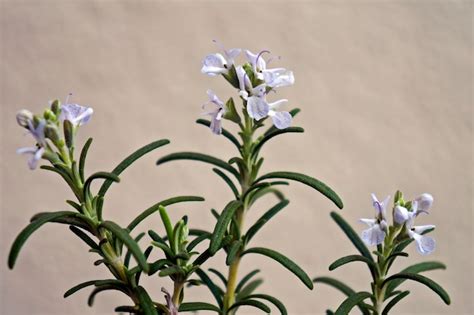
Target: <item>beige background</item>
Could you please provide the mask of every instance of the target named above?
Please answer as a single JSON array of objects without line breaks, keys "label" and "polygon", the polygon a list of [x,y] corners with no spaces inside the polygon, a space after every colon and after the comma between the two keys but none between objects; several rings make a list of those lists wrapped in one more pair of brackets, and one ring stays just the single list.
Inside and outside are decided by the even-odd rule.
[{"label": "beige background", "polygon": [[[207,166],[189,161],[155,167],[157,157],[178,150],[200,150],[227,159],[235,154],[233,146],[195,123],[208,88],[213,88],[223,99],[236,94],[223,80],[200,75],[200,62],[206,54],[217,50],[210,39],[219,38],[227,47],[242,47],[257,51],[265,48],[282,57],[280,64],[295,71],[296,85],[278,93],[303,110],[294,123],[307,129],[304,135],[291,135],[275,140],[265,148],[266,164],[263,170],[291,170],[309,173],[329,183],[343,198],[347,207],[341,212],[359,231],[364,227],[355,220],[373,215],[368,194],[375,191],[381,197],[400,188],[409,198],[428,191],[436,197],[431,216],[420,218],[420,224],[436,224],[437,252],[424,259],[411,248],[409,261],[442,260],[449,269],[430,274],[451,293],[453,304],[448,308],[432,292],[418,284],[407,285],[413,292],[394,314],[473,314],[472,229],[472,1],[281,1],[249,2],[187,1],[1,1],[1,188],[1,315],[50,314],[111,314],[114,306],[129,302],[118,293],[103,293],[92,310],[86,304],[88,289],[65,300],[61,294],[75,283],[109,275],[104,269],[92,267],[93,255],[64,226],[48,225],[30,239],[20,256],[14,272],[6,269],[6,256],[12,240],[35,212],[65,209],[64,199],[73,197],[56,175],[27,169],[24,157],[17,157],[15,149],[32,143],[15,124],[15,112],[24,107],[39,113],[49,100],[74,91],[74,101],[92,106],[96,111],[90,124],[80,130],[81,141],[92,135],[94,139],[87,170],[108,170],[136,148],[158,138],[171,138],[172,144],[146,157],[122,175],[122,183],[111,188],[104,215],[124,225],[156,200],[180,194],[197,194],[207,197],[205,204],[176,206],[171,210],[174,220],[189,212],[191,225],[210,229],[213,222],[209,209],[222,206],[233,196]],[[286,191],[292,202],[255,240],[255,244],[276,248],[294,259],[311,275],[329,275],[346,279],[357,289],[368,290],[368,275],[364,266],[355,264],[330,273],[326,267],[338,257],[356,252],[328,216],[334,206],[319,194],[295,183]],[[283,298],[292,314],[321,314],[328,307],[335,308],[343,296],[322,284],[310,293],[295,277],[265,258],[247,257],[242,269],[263,268],[266,281],[261,291]],[[154,277],[144,282],[156,299],[162,298],[159,288],[171,283]],[[249,220],[255,219],[275,202],[270,198],[257,204]],[[207,291],[198,289],[186,292],[188,300],[211,299]],[[161,229],[157,216],[141,227]],[[223,271],[223,255],[212,262]],[[252,309],[242,310],[242,314],[251,314]]]}]

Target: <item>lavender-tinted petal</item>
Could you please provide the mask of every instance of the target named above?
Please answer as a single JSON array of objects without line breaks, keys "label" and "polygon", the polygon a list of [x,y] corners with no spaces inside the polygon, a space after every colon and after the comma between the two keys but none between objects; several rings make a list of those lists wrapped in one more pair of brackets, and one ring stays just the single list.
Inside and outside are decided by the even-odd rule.
[{"label": "lavender-tinted petal", "polygon": [[292,118],[291,114],[288,112],[278,112],[270,111],[269,113],[272,119],[274,126],[279,129],[283,129],[287,128],[291,126]]},{"label": "lavender-tinted petal", "polygon": [[363,231],[361,235],[362,240],[363,240],[367,245],[372,246],[381,244],[384,240],[385,236],[385,233],[381,228],[379,224],[375,224],[375,225]]},{"label": "lavender-tinted petal", "polygon": [[253,118],[258,121],[267,116],[269,112],[269,107],[267,103],[263,98],[253,96],[248,98],[247,105],[247,111],[250,117]]}]

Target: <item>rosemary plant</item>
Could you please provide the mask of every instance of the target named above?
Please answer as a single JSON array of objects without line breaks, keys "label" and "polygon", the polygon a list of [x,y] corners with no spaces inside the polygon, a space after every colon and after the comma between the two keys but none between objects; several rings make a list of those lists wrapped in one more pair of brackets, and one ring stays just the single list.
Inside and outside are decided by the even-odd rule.
[{"label": "rosemary plant", "polygon": [[[327,284],[337,289],[347,296],[335,312],[328,310],[327,315],[335,314],[339,315],[348,314],[356,305],[364,315],[387,315],[392,308],[411,292],[407,290],[399,290],[398,287],[406,280],[411,280],[423,284],[438,294],[445,304],[450,305],[450,298],[447,292],[438,284],[429,278],[419,274],[427,271],[446,268],[445,264],[435,261],[422,262],[407,267],[398,273],[389,274],[390,269],[397,258],[405,258],[409,255],[403,250],[414,241],[418,252],[422,255],[429,255],[435,248],[434,238],[424,235],[436,229],[434,225],[414,226],[414,220],[421,214],[427,214],[433,203],[433,197],[426,193],[421,195],[412,201],[404,201],[401,191],[396,191],[393,209],[393,225],[388,225],[386,211],[390,197],[381,202],[372,193],[373,205],[376,211],[375,219],[360,219],[370,227],[362,232],[361,238],[339,214],[332,212],[331,216],[357,249],[360,253],[339,258],[328,267],[330,271],[352,262],[361,262],[367,265],[372,279],[370,292],[365,291],[357,292],[341,281],[328,277],[315,277],[314,282]],[[370,252],[366,245],[377,246],[377,250]]]},{"label": "rosemary plant", "polygon": [[[271,313],[270,303],[284,315],[288,313],[284,304],[278,298],[256,291],[263,280],[254,278],[260,272],[257,268],[244,276],[238,271],[246,255],[263,255],[277,262],[296,276],[311,291],[315,282],[329,284],[348,296],[336,311],[337,315],[348,314],[356,305],[363,314],[384,315],[410,292],[397,290],[404,280],[413,280],[424,284],[436,292],[447,305],[451,299],[441,286],[418,273],[435,269],[445,269],[444,265],[438,262],[426,262],[413,265],[396,274],[388,274],[396,258],[409,256],[404,250],[414,239],[418,251],[424,255],[434,251],[435,241],[426,235],[434,226],[414,226],[415,218],[422,213],[427,213],[433,202],[432,195],[424,194],[412,201],[405,201],[401,193],[396,193],[393,211],[393,225],[387,223],[386,210],[389,198],[381,202],[373,195],[373,203],[376,213],[375,219],[362,219],[369,227],[360,238],[343,218],[333,211],[331,215],[361,254],[340,258],[328,268],[332,270],[351,262],[366,263],[372,277],[371,292],[356,292],[340,281],[327,277],[310,278],[306,272],[288,257],[273,249],[254,246],[252,242],[256,234],[290,202],[279,188],[295,181],[313,188],[342,209],[343,203],[339,196],[328,186],[314,177],[290,171],[276,171],[260,174],[264,159],[260,154],[262,147],[274,137],[289,133],[302,133],[304,128],[291,126],[292,120],[301,110],[281,111],[280,107],[287,99],[269,102],[270,93],[294,83],[293,72],[283,68],[266,68],[271,59],[264,60],[265,51],[255,54],[246,50],[246,61],[240,65],[235,62],[242,49],[224,49],[220,44],[222,52],[206,56],[201,70],[204,74],[223,77],[236,91],[236,102],[232,96],[224,103],[211,89],[207,93],[210,100],[203,106],[210,120],[198,119],[196,123],[209,127],[214,135],[221,135],[236,147],[235,155],[226,160],[198,152],[179,152],[163,156],[157,161],[158,165],[177,160],[195,160],[214,165],[213,172],[223,180],[235,196],[219,211],[210,209],[216,221],[212,231],[189,228],[186,214],[173,225],[165,208],[177,203],[204,201],[200,196],[182,196],[165,199],[142,211],[125,227],[104,218],[103,209],[106,193],[112,184],[120,181],[119,177],[125,169],[147,153],[168,144],[169,140],[158,140],[139,149],[127,157],[110,172],[96,172],[86,177],[85,166],[92,137],[84,144],[78,157],[76,153],[76,135],[79,129],[89,121],[93,112],[92,108],[70,103],[62,104],[56,99],[40,116],[23,109],[17,116],[18,123],[34,137],[35,146],[19,149],[17,153],[29,155],[28,166],[34,170],[42,160],[50,163],[39,168],[58,174],[72,190],[76,200],[66,200],[71,210],[37,213],[14,240],[8,260],[9,267],[13,268],[21,249],[31,234],[47,223],[64,224],[89,247],[89,251],[99,256],[93,265],[106,267],[112,275],[108,279],[90,280],[79,284],[66,291],[64,298],[86,287],[93,287],[87,303],[92,306],[95,296],[102,291],[117,290],[131,298],[131,305],[117,306],[114,311],[146,315],[176,315],[183,312],[209,311],[222,315],[234,315],[243,307],[252,307],[267,313]],[[172,281],[172,289],[162,288],[164,300],[155,297],[140,284],[142,274],[167,278]],[[247,222],[246,217],[256,201],[269,194],[275,195],[278,201],[254,222]],[[216,303],[185,301],[184,289],[204,284],[210,291]],[[141,222],[155,213],[160,215],[163,226],[145,233],[135,231]],[[226,272],[204,268],[205,263],[221,250],[225,252]],[[223,128],[222,124],[225,120],[236,125],[237,135]],[[161,257],[151,262],[151,253],[155,247],[161,251]],[[91,189],[91,184],[98,179],[103,181],[97,193]],[[143,251],[139,243],[148,234],[150,240]],[[377,246],[377,250],[371,253],[364,243],[370,246]],[[197,252],[198,245],[206,244],[202,252]]]},{"label": "rosemary plant", "polygon": [[[235,199],[229,202],[221,212],[212,211],[217,220],[213,232],[209,234],[210,242],[209,251],[212,256],[221,248],[226,252],[227,277],[215,270],[211,271],[225,284],[225,289],[220,288],[201,268],[199,275],[202,281],[211,291],[216,301],[217,310],[222,314],[235,314],[240,307],[245,306],[255,307],[268,313],[270,309],[259,300],[265,300],[273,304],[285,315],[286,309],[282,302],[271,296],[253,292],[262,281],[250,279],[259,271],[255,270],[239,279],[239,267],[244,256],[251,254],[264,255],[276,261],[298,277],[309,289],[313,289],[313,283],[307,274],[294,262],[282,254],[272,249],[250,246],[253,238],[263,226],[289,203],[278,187],[290,184],[286,180],[296,181],[310,186],[331,200],[337,207],[342,208],[343,204],[338,195],[330,188],[319,180],[304,174],[286,171],[278,171],[260,175],[260,170],[265,160],[260,155],[261,149],[268,141],[277,136],[288,133],[300,133],[304,131],[302,127],[290,127],[292,119],[300,110],[296,109],[289,112],[279,111],[278,107],[288,100],[282,99],[271,103],[267,102],[267,95],[278,88],[293,84],[294,77],[292,72],[282,68],[267,69],[263,55],[267,50],[256,54],[246,51],[247,62],[242,65],[236,65],[235,60],[241,51],[237,49],[226,50],[222,47],[222,53],[208,55],[203,62],[202,72],[212,76],[220,75],[235,88],[242,105],[238,107],[232,96],[224,103],[210,90],[208,91],[209,101],[204,107],[212,120],[197,119],[197,123],[209,127],[215,135],[221,135],[235,145],[238,154],[227,161],[209,155],[196,152],[180,152],[167,155],[158,160],[157,165],[176,160],[196,160],[214,165],[213,171],[227,184],[234,195]],[[274,194],[280,200],[247,229],[245,227],[246,216],[256,201],[267,194]],[[239,132],[237,136],[222,127],[222,119],[238,125]],[[273,124],[265,129],[265,124],[270,119]]]},{"label": "rosemary plant", "polygon": [[[120,306],[115,310],[144,314],[172,314],[171,303],[164,304],[152,301],[148,293],[139,283],[141,272],[152,274],[165,267],[162,263],[147,263],[147,259],[151,252],[151,246],[142,252],[137,242],[146,234],[141,232],[135,237],[131,236],[137,225],[153,213],[159,210],[162,216],[166,216],[165,206],[182,202],[203,201],[203,198],[195,196],[184,196],[171,198],[161,201],[142,212],[125,228],[112,221],[103,219],[103,206],[107,191],[114,182],[119,182],[119,175],[140,157],[170,142],[166,140],[158,140],[141,148],[126,158],[110,172],[98,172],[86,177],[85,168],[88,151],[92,142],[91,137],[84,145],[77,160],[75,153],[75,136],[80,127],[88,122],[93,112],[92,108],[85,107],[75,104],[62,104],[56,99],[42,115],[34,115],[25,109],[17,114],[17,122],[32,135],[36,143],[35,147],[18,149],[18,153],[30,155],[28,166],[34,170],[43,158],[52,165],[42,165],[41,169],[56,173],[62,177],[76,197],[76,201],[66,200],[72,210],[40,213],[33,216],[29,225],[22,230],[13,243],[8,260],[9,267],[13,268],[22,247],[30,235],[47,222],[69,225],[69,229],[89,247],[89,251],[98,255],[98,259],[93,264],[106,266],[112,275],[111,279],[85,281],[75,286],[65,292],[64,297],[68,297],[79,290],[91,286],[95,287],[88,299],[88,304],[92,306],[95,296],[102,291],[116,290],[128,295],[133,302],[133,306]],[[187,237],[185,232],[186,222],[180,221],[179,226],[180,234],[178,241],[183,243]],[[92,182],[100,179],[104,180],[97,193],[93,193],[91,189]],[[132,255],[138,264],[134,267],[129,266]]]}]

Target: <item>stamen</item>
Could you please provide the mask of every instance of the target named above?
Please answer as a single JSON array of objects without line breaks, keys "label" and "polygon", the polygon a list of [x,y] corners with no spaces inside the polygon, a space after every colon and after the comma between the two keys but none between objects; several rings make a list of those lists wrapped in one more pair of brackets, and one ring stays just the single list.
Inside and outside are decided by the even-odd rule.
[{"label": "stamen", "polygon": [[271,61],[276,59],[280,60],[281,58],[281,56],[273,56],[266,62],[268,66],[268,63],[269,65]]},{"label": "stamen", "polygon": [[69,101],[69,97],[73,95],[71,92],[69,93],[68,94],[66,98],[65,104],[69,104],[68,101]]},{"label": "stamen", "polygon": [[223,51],[225,52],[225,49],[223,45],[220,41],[218,41],[215,39],[211,40]]},{"label": "stamen", "polygon": [[265,53],[269,53],[270,55],[270,51],[266,50],[262,50],[257,56],[255,62],[255,70],[257,70],[257,66],[259,58]]}]

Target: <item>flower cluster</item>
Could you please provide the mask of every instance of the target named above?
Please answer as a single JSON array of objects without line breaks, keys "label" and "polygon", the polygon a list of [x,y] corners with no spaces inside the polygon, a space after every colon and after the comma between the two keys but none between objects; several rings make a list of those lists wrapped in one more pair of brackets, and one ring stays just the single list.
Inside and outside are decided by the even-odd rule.
[{"label": "flower cluster", "polygon": [[427,214],[433,203],[433,196],[427,193],[422,194],[412,201],[405,202],[402,197],[400,192],[397,192],[396,198],[393,209],[393,226],[388,225],[386,217],[386,209],[389,202],[390,196],[386,197],[381,203],[374,194],[372,194],[373,206],[376,211],[376,215],[374,219],[359,219],[370,227],[363,231],[361,237],[366,244],[371,246],[383,244],[390,230],[393,232],[395,240],[402,240],[409,238],[415,241],[417,250],[420,254],[425,255],[429,254],[435,250],[435,243],[434,239],[423,234],[427,231],[434,229],[435,225],[429,225],[415,226],[414,223],[418,215],[423,213]]},{"label": "flower cluster", "polygon": [[[279,111],[280,106],[288,101],[287,99],[282,99],[271,102],[267,101],[267,95],[278,88],[294,84],[294,79],[293,72],[283,68],[266,68],[272,58],[266,61],[263,56],[266,52],[268,55],[270,51],[264,50],[256,54],[248,50],[244,50],[246,61],[243,65],[239,65],[235,64],[236,58],[241,54],[242,50],[236,48],[227,50],[219,44],[221,48],[222,52],[208,55],[204,59],[201,72],[210,76],[216,76],[221,75],[234,87],[238,90],[238,94],[243,101],[245,110],[244,114],[257,121],[260,121],[268,117],[272,119],[274,126],[279,129],[285,129],[291,125],[292,116],[286,111]],[[214,108],[204,112],[211,117],[211,123],[210,127],[213,133],[218,134],[222,133],[222,128],[221,124],[222,118],[228,119],[238,123],[241,119],[235,109],[232,98],[224,104],[216,95],[213,91],[208,90],[209,101],[203,107],[212,104]]]},{"label": "flower cluster", "polygon": [[[63,162],[67,162],[68,157],[64,155],[64,146],[72,147],[74,135],[78,127],[87,123],[90,119],[93,112],[92,108],[70,103],[66,100],[66,104],[61,105],[60,101],[56,100],[51,102],[49,109],[46,109],[43,115],[35,115],[31,112],[27,110],[22,110],[18,112],[16,118],[19,125],[28,130],[28,133],[32,135],[36,144],[32,147],[24,147],[17,150],[17,154],[29,154],[30,156],[28,163],[30,169],[34,170],[42,158],[49,159],[52,163]],[[52,144],[59,150],[58,154],[55,153]],[[63,126],[63,136],[59,131],[61,126]]]}]

